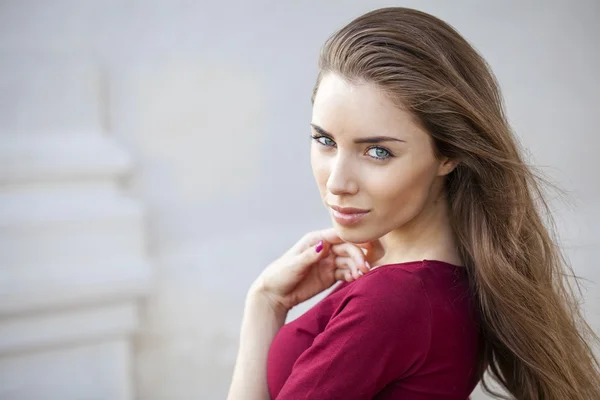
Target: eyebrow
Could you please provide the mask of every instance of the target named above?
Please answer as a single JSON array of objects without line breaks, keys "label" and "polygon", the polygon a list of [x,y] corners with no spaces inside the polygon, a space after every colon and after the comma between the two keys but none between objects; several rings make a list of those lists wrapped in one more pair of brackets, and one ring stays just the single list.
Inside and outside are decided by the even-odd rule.
[{"label": "eyebrow", "polygon": [[[405,143],[406,141],[397,138],[385,136],[376,136],[372,137],[355,139],[353,143],[359,144],[366,143],[373,144],[390,141],[396,141]],[[324,129],[313,123],[311,125],[319,134],[328,136],[333,138],[333,135],[326,131]]]}]

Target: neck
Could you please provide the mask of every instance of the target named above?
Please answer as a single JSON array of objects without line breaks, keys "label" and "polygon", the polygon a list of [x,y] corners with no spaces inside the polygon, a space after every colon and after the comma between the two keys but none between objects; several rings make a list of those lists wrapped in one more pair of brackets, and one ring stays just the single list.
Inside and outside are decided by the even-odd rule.
[{"label": "neck", "polygon": [[440,194],[432,199],[417,216],[402,226],[379,239],[379,248],[376,255],[377,260],[374,266],[412,261],[419,261],[425,259],[442,261],[457,265],[462,265],[462,261],[459,257],[449,218],[448,202],[444,195]]}]

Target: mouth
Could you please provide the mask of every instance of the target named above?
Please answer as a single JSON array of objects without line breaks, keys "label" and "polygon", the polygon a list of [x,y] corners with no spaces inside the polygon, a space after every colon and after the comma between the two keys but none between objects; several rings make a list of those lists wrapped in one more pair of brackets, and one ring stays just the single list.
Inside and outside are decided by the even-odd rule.
[{"label": "mouth", "polygon": [[333,218],[339,225],[349,226],[357,224],[371,211],[367,210],[355,208],[350,208],[348,207],[344,208],[333,205],[329,205],[330,211]]}]

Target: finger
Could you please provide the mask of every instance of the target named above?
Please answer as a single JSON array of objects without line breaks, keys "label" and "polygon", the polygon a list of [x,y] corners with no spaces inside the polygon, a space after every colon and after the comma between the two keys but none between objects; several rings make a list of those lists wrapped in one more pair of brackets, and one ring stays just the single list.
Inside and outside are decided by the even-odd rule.
[{"label": "finger", "polygon": [[344,277],[347,282],[351,282],[355,280],[352,276],[351,272],[347,270],[344,273]]},{"label": "finger", "polygon": [[323,241],[332,244],[338,244],[344,241],[339,237],[334,228],[330,228],[328,229],[320,230],[311,232],[304,235],[293,247],[297,253],[301,253],[308,248],[317,245],[319,241]]},{"label": "finger", "polygon": [[334,272],[334,278],[336,281],[345,280],[345,276],[344,276],[347,270],[337,269],[335,269]]},{"label": "finger", "polygon": [[336,280],[340,281],[341,280],[348,282],[352,282],[355,280],[352,276],[350,271],[347,269],[336,269],[334,272],[334,276]]},{"label": "finger", "polygon": [[353,279],[359,279],[361,275],[360,275],[359,271],[356,266],[354,260],[350,257],[336,257],[335,261],[335,265],[337,268],[349,270]]},{"label": "finger", "polygon": [[308,269],[308,267],[326,258],[329,254],[330,245],[326,242],[321,240],[322,241],[318,241],[316,245],[308,248],[301,253],[297,256],[293,257],[292,268],[297,272],[302,272]]},{"label": "finger", "polygon": [[[324,257],[319,260],[319,264],[325,266],[334,266],[336,256],[330,251],[328,251],[328,254]],[[322,251],[327,251],[327,249],[326,249]]]},{"label": "finger", "polygon": [[335,254],[340,258],[340,262],[345,262],[348,268],[352,269],[352,275],[358,278],[360,273],[365,273],[369,270],[364,266],[364,255],[362,255],[361,251],[353,248],[353,245],[348,244],[332,245],[331,252]]},{"label": "finger", "polygon": [[332,252],[340,256],[349,256],[354,260],[354,264],[356,268],[364,273],[366,273],[370,270],[365,260],[365,255],[360,248],[353,244],[347,243],[342,243],[344,244],[333,245],[331,249]]},{"label": "finger", "polygon": [[356,244],[366,257],[368,257],[369,252],[372,251],[373,246],[371,242],[367,242],[365,243],[360,243]]},{"label": "finger", "polygon": [[[342,242],[338,244],[346,244],[354,246],[358,248],[364,252],[367,252],[372,250],[373,246],[372,242],[359,243],[355,243],[343,241]],[[333,244],[337,244],[339,243],[335,243]]]}]

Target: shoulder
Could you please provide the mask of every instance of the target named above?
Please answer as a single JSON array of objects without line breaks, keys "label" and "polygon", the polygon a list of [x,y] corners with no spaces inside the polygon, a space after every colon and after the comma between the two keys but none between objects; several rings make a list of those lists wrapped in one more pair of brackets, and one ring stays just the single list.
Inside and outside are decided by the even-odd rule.
[{"label": "shoulder", "polygon": [[412,297],[421,297],[425,296],[424,284],[419,273],[424,264],[420,263],[416,263],[409,269],[399,265],[392,265],[379,267],[369,272],[354,283],[353,292],[358,293],[364,292],[368,293],[369,297],[377,299],[384,297],[388,299],[390,296],[403,298]]},{"label": "shoulder", "polygon": [[421,277],[414,271],[398,267],[391,267],[385,266],[371,271],[356,281],[352,282],[346,296],[345,306],[355,310],[359,310],[369,314],[369,318],[387,317],[391,315],[408,317],[412,315],[430,316],[430,304]]}]

